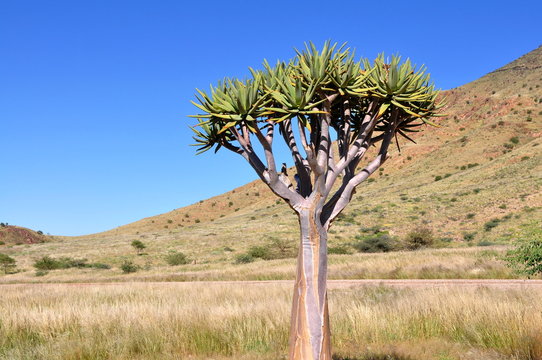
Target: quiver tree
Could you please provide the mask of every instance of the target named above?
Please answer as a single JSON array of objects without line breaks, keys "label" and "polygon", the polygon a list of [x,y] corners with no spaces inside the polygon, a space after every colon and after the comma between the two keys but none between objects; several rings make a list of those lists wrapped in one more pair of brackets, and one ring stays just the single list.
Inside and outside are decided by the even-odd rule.
[{"label": "quiver tree", "polygon": [[[300,228],[300,243],[291,321],[289,359],[331,359],[330,336],[326,286],[327,272],[327,234],[329,227],[350,201],[357,187],[380,167],[387,160],[390,144],[401,136],[410,140],[408,133],[416,131],[437,113],[439,106],[436,92],[424,69],[417,69],[407,60],[402,63],[400,57],[393,56],[388,64],[382,54],[372,63],[365,59],[356,61],[350,49],[326,43],[320,52],[312,43],[288,62],[278,62],[274,67],[265,62],[262,70],[249,69],[253,77],[245,80],[226,79],[210,89],[210,93],[198,90],[197,103],[193,102],[203,113],[195,116],[199,123],[193,127],[198,154],[213,148],[215,152],[224,148],[240,155],[249,163],[264,183],[293,209],[298,217]],[[296,174],[294,184],[277,165],[273,145],[276,138],[282,138],[291,152]],[[375,151],[367,151],[371,147],[376,147]],[[373,154],[365,161],[367,153]]]}]

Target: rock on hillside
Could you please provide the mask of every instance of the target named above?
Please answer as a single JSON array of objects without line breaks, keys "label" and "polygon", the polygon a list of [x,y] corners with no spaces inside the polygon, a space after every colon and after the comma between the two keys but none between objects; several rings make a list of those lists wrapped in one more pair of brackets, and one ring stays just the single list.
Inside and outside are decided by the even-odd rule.
[{"label": "rock on hillside", "polygon": [[0,244],[29,244],[42,243],[47,241],[47,236],[26,228],[8,225],[3,225],[5,226],[0,227]]}]

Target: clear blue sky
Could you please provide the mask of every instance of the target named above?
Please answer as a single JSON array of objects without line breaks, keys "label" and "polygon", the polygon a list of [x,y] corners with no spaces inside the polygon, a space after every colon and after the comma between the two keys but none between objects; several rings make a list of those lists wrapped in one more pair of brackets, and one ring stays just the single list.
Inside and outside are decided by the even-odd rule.
[{"label": "clear blue sky", "polygon": [[327,39],[349,43],[360,55],[372,58],[382,51],[410,56],[415,63],[427,65],[438,87],[448,89],[467,83],[536,48],[542,43],[541,1],[287,1],[99,1],[48,1],[4,0],[0,3],[0,221],[61,235],[75,235],[102,231],[149,216],[169,211],[224,192],[256,178],[243,159],[228,152],[195,156],[186,115],[196,112],[190,103],[196,87],[203,88],[225,76],[245,76],[248,66],[258,67],[265,57],[271,61],[293,57],[293,49],[310,40],[320,44]]}]

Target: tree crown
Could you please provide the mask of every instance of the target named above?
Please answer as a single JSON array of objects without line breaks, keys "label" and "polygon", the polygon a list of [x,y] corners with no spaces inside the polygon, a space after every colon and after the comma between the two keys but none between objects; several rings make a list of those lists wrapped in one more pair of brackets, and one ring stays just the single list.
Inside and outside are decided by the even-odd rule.
[{"label": "tree crown", "polygon": [[[279,61],[273,66],[264,60],[262,71],[250,68],[251,77],[242,80],[226,78],[208,91],[197,90],[196,102],[191,102],[203,112],[194,116],[199,121],[193,128],[198,154],[213,149],[226,148],[243,156],[268,186],[293,207],[305,199],[317,197],[325,200],[339,174],[344,175],[343,184],[328,204],[331,217],[336,216],[350,199],[354,189],[387,159],[387,148],[394,137],[398,146],[397,134],[411,140],[407,133],[418,131],[423,124],[433,124],[429,119],[437,115],[443,103],[437,99],[439,93],[431,82],[425,67],[417,68],[408,59],[402,63],[400,56],[392,56],[388,62],[383,54],[372,62],[363,58],[356,61],[354,51],[344,45],[340,46],[326,42],[320,51],[310,42],[302,51],[296,50],[296,56],[287,62]],[[277,171],[272,147],[276,126],[290,150],[296,167],[298,185],[295,192],[288,179]],[[362,173],[356,174],[356,170],[367,149],[381,143],[378,156],[363,169]],[[256,138],[265,153],[265,164],[254,150],[252,138]],[[333,144],[337,146],[338,154],[334,154]]]}]

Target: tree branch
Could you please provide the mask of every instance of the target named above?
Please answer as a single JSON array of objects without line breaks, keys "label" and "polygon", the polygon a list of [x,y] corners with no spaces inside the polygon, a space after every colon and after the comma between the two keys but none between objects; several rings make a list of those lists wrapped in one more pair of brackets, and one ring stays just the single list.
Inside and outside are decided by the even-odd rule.
[{"label": "tree branch", "polygon": [[357,186],[372,174],[387,160],[387,152],[390,144],[393,139],[396,130],[397,110],[395,109],[392,114],[392,118],[385,131],[383,139],[378,154],[361,172],[354,176],[336,192],[330,201],[325,205],[321,216],[321,220],[326,229],[330,227],[331,222],[340,214],[350,201]]},{"label": "tree branch", "polygon": [[297,175],[299,176],[298,183],[299,189],[299,193],[304,197],[308,196],[312,191],[312,186],[310,174],[310,167],[307,160],[303,158],[299,151],[292,128],[291,119],[287,119],[279,124],[281,132],[285,142],[290,150],[294,163],[296,167]]}]

